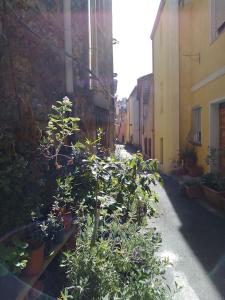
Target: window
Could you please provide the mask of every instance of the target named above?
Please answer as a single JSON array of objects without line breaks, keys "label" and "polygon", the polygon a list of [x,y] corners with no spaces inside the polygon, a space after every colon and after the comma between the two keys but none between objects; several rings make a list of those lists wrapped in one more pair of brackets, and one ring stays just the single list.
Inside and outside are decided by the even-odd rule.
[{"label": "window", "polygon": [[210,0],[211,2],[211,40],[214,41],[224,30],[225,32],[225,0]]},{"label": "window", "polygon": [[194,108],[192,111],[192,142],[195,144],[201,144],[201,109],[199,106],[198,108]]},{"label": "window", "polygon": [[145,80],[143,83],[143,103],[146,104],[149,102],[150,92],[150,82],[149,80]]}]

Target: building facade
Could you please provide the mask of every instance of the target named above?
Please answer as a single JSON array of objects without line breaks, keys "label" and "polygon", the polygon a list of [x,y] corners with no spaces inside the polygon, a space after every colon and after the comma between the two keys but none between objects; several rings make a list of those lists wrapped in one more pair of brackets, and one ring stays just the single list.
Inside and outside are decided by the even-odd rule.
[{"label": "building facade", "polygon": [[[199,162],[204,168],[206,172],[211,167],[206,164],[206,158],[210,149],[225,149],[225,131],[224,127],[225,121],[225,43],[225,0],[216,0],[202,1],[193,0],[180,2],[179,12],[180,16],[180,22],[179,26],[180,32],[179,46],[180,50],[180,143],[181,147],[188,142],[196,146]],[[224,161],[220,161],[218,167],[225,167]]]},{"label": "building facade", "polygon": [[161,1],[159,9],[153,29],[151,37],[153,42],[153,62],[154,84],[154,116],[155,138],[155,156],[159,161],[161,169],[166,172],[170,170],[171,166],[176,158],[179,148],[179,8],[177,0]]},{"label": "building facade", "polygon": [[142,77],[137,80],[138,93],[137,97],[140,104],[140,107],[139,111],[140,113],[139,117],[140,121],[140,125],[141,147],[144,157],[149,158],[153,158],[154,156],[154,108],[153,95],[154,91],[153,84],[153,74],[149,74]]},{"label": "building facade", "polygon": [[126,130],[127,112],[127,98],[123,98],[123,99],[116,101],[115,107],[116,105],[115,114],[115,135],[116,141],[120,143],[125,144],[126,138]]},{"label": "building facade", "polygon": [[127,104],[127,110],[126,129],[126,135],[127,143],[131,144],[139,148],[141,144],[140,127],[140,122],[139,115],[140,107],[137,95],[137,86],[136,86],[131,93],[128,99]]},{"label": "building facade", "polygon": [[206,163],[206,157],[210,148],[225,148],[225,135],[224,131],[225,115],[224,111],[225,93],[225,2],[221,0],[185,0],[181,1],[169,0],[162,0],[159,9],[151,37],[153,42],[153,62],[155,93],[155,153],[161,164],[161,168],[167,172],[173,167],[173,163],[177,158],[179,149],[188,144],[194,145],[197,151],[199,164],[207,171],[209,167]]},{"label": "building facade", "polygon": [[45,129],[52,104],[66,96],[70,98],[74,104],[74,115],[81,117],[81,129],[87,137],[95,138],[97,128],[102,127],[105,132],[104,141],[106,146],[112,147],[114,135],[114,98],[112,42],[112,1],[98,0],[93,0],[35,1],[5,1],[0,2],[0,78],[1,108],[0,118],[1,128],[7,128],[12,131],[18,141],[24,142],[38,139],[39,133],[37,129],[37,124],[41,131]]}]

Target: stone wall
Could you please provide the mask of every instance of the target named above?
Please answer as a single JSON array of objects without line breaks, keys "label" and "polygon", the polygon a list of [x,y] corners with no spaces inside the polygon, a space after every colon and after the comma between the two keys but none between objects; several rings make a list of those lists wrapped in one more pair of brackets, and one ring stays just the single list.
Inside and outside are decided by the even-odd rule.
[{"label": "stone wall", "polygon": [[1,8],[2,31],[0,45],[0,92],[1,96],[0,111],[0,122],[16,131],[16,135],[17,139],[25,141],[37,138],[35,126],[35,121],[37,121],[41,129],[47,124],[47,115],[52,104],[58,99],[65,95],[64,76],[64,54],[55,47],[64,48],[63,22],[62,7],[58,5],[47,6],[43,5],[44,1],[10,1],[10,5],[3,1]]},{"label": "stone wall", "polygon": [[[35,143],[39,139],[41,131],[37,128],[43,129],[47,126],[48,114],[52,105],[57,100],[62,99],[66,94],[74,103],[74,115],[79,116],[82,120],[82,126],[84,133],[90,137],[94,137],[96,132],[95,107],[89,85],[90,75],[88,70],[89,64],[89,47],[88,0],[72,0],[72,9],[71,13],[72,31],[73,65],[74,94],[69,96],[66,92],[65,80],[64,22],[63,7],[63,0],[0,0],[0,122],[0,128],[7,128],[15,137],[17,143]],[[112,58],[109,63],[111,68],[112,62]],[[109,32],[109,40],[111,36],[111,32]]]}]

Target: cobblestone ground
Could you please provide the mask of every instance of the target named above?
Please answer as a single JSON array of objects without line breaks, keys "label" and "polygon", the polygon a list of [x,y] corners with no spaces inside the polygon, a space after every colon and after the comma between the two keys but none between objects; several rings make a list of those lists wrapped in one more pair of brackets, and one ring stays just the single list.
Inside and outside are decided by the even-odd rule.
[{"label": "cobblestone ground", "polygon": [[[175,180],[165,176],[163,186],[159,185],[155,188],[160,197],[160,202],[158,208],[158,217],[153,219],[149,220],[149,226],[154,226],[162,235],[162,246],[159,255],[169,258],[172,264],[167,271],[167,277],[168,283],[176,282],[183,287],[180,293],[173,298],[179,300],[218,300],[225,299],[225,219],[212,213],[202,206],[196,201],[190,200],[180,194],[179,187]],[[129,157],[131,154],[127,152],[123,146],[116,149],[121,157]]]}]

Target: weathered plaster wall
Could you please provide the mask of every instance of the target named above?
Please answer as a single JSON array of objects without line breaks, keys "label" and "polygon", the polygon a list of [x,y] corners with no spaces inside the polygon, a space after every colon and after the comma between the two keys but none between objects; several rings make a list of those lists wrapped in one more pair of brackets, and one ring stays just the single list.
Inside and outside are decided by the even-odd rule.
[{"label": "weathered plaster wall", "polygon": [[[1,54],[0,61],[0,76],[1,112],[0,121],[16,129],[16,135],[19,140],[24,141],[28,141],[35,139],[34,134],[34,123],[37,121],[41,129],[46,125],[48,112],[52,104],[58,99],[65,95],[64,78],[64,56],[55,46],[63,49],[64,40],[62,31],[63,19],[60,6],[46,7],[48,6],[38,6],[39,2],[33,1],[31,5],[29,1],[18,1],[10,1],[11,8],[2,2],[1,9],[2,29],[3,27],[0,43]],[[29,28],[36,33],[32,33]]]},{"label": "weathered plaster wall", "polygon": [[[140,123],[141,139],[141,143],[142,153],[148,158],[150,153],[153,154],[153,140],[154,120],[153,115],[154,111],[153,100],[153,95],[154,91],[153,86],[153,74],[150,74],[143,77],[141,77],[138,81],[138,85],[140,85]],[[147,139],[147,153],[145,153],[145,139]],[[149,139],[151,139],[151,149],[149,149],[150,146]]]},{"label": "weathered plaster wall", "polygon": [[128,103],[129,115],[129,125],[128,123],[129,129],[129,142],[136,146],[140,147],[140,131],[139,112],[139,102],[137,98],[137,87],[135,87],[130,96],[128,99],[129,105]]},{"label": "weathered plaster wall", "polygon": [[[71,0],[72,53],[74,57],[72,62],[73,74],[74,94],[67,94],[65,83],[64,19],[63,8],[63,1],[19,0],[7,1],[1,0],[0,5],[0,90],[1,97],[0,110],[0,123],[11,128],[21,142],[38,139],[41,133],[37,129],[36,122],[42,130],[47,125],[48,114],[53,103],[66,95],[74,102],[74,114],[80,116],[83,133],[90,137],[96,137],[96,106],[93,95],[95,90],[90,91],[89,55],[91,44],[90,45],[89,26],[88,0]],[[111,2],[109,2],[106,24],[103,30],[106,37],[105,42],[106,48],[103,54],[103,59],[98,61],[98,67],[109,72],[104,77],[107,91],[112,94],[113,85],[112,52],[112,21]],[[114,113],[114,102],[111,96],[101,92],[96,95],[101,107],[107,102],[108,117],[106,122],[108,143],[111,147],[113,143]],[[102,50],[102,44],[97,43],[98,48]]]}]

